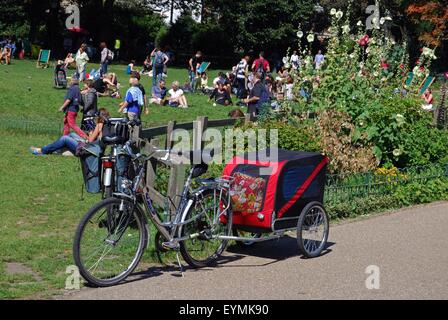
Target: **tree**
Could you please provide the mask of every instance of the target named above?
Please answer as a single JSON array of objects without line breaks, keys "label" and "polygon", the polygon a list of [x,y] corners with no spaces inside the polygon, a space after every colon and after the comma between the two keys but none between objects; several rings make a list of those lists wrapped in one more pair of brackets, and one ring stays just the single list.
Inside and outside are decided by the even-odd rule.
[{"label": "tree", "polygon": [[245,1],[209,0],[205,2],[205,8],[213,8],[214,14],[208,17],[208,22],[213,21],[217,21],[224,33],[231,38],[234,45],[234,49],[244,51],[265,49],[266,50],[286,50],[286,48],[294,43],[296,39],[295,35],[300,25],[309,25],[309,21],[315,14],[314,9],[315,1],[311,0],[259,0]]},{"label": "tree", "polygon": [[448,40],[448,34],[447,30],[448,26],[448,5],[447,1],[422,0],[409,5],[406,10],[407,15],[409,16],[411,20],[416,26],[416,30],[419,34],[418,39],[428,46],[436,47],[441,45],[443,40]]}]

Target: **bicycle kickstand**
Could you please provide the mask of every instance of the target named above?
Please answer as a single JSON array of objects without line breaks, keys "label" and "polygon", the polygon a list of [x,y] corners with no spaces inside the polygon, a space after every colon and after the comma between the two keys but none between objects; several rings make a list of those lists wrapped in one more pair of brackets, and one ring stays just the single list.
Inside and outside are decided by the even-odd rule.
[{"label": "bicycle kickstand", "polygon": [[184,277],[184,273],[182,264],[181,263],[179,255],[179,251],[177,251],[176,254],[176,256],[178,264],[180,271],[181,277]]}]

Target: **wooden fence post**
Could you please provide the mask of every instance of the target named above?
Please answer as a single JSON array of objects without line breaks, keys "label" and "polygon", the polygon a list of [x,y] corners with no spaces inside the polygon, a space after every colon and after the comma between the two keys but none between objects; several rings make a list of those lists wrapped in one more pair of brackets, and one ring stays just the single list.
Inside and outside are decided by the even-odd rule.
[{"label": "wooden fence post", "polygon": [[165,145],[167,150],[171,150],[173,147],[173,134],[175,129],[176,123],[176,121],[171,121],[168,123],[167,130],[166,141],[166,145]]},{"label": "wooden fence post", "polygon": [[245,124],[250,124],[252,121],[252,115],[250,113],[246,113],[245,116]]}]

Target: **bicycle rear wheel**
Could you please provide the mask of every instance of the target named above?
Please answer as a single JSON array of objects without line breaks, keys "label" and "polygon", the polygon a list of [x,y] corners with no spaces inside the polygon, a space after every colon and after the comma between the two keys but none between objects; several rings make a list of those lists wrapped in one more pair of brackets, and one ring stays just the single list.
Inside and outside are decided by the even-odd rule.
[{"label": "bicycle rear wheel", "polygon": [[116,285],[130,275],[137,266],[147,245],[148,233],[144,216],[139,207],[134,205],[131,201],[112,198],[108,198],[97,204],[90,209],[81,221],[76,232],[73,249],[74,259],[82,276],[91,284],[101,287]]},{"label": "bicycle rear wheel", "polygon": [[[187,214],[184,221],[191,219],[200,215],[200,218],[180,228],[179,233],[181,237],[200,234],[200,236],[180,242],[180,251],[185,261],[193,268],[200,268],[209,266],[216,262],[227,246],[228,241],[217,239],[216,236],[221,235],[229,235],[229,230],[228,226],[220,221],[219,217],[227,207],[226,197],[222,198],[220,204],[214,189],[204,189],[200,194],[197,201]],[[216,190],[218,196],[220,191]]]}]

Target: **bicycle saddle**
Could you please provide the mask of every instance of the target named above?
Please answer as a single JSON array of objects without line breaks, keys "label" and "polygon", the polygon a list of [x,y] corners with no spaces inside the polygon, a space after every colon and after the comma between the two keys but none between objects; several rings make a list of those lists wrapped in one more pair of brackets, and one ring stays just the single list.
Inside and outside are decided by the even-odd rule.
[{"label": "bicycle saddle", "polygon": [[125,139],[123,137],[117,136],[106,136],[102,138],[102,142],[107,145],[116,144],[121,144],[125,143]]}]

